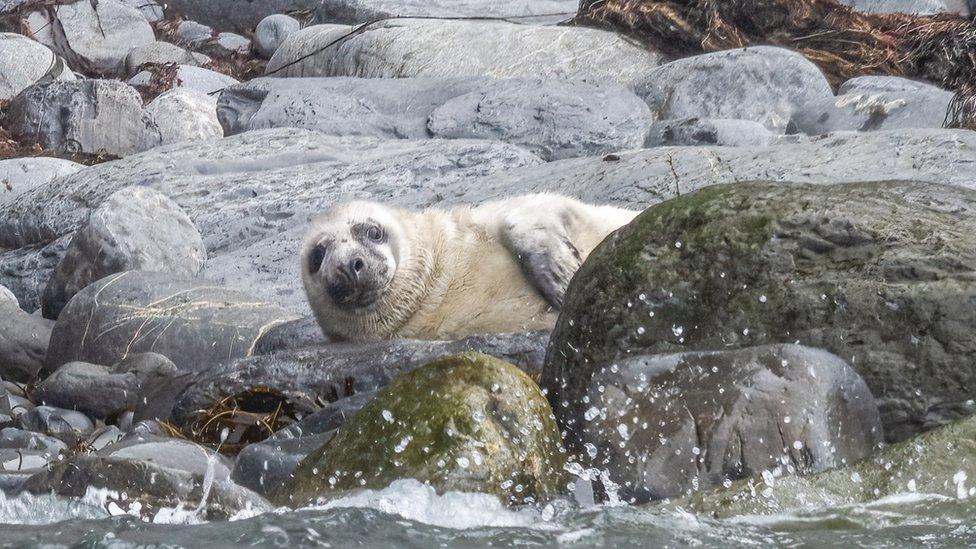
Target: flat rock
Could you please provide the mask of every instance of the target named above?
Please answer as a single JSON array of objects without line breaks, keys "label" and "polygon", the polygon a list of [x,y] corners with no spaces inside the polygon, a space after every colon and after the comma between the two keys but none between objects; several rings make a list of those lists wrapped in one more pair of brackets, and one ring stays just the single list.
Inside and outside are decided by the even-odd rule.
[{"label": "flat rock", "polygon": [[54,456],[67,449],[67,447],[64,442],[56,438],[39,433],[26,431],[12,427],[0,430],[0,449],[15,449],[41,451]]},{"label": "flat rock", "polygon": [[816,135],[838,131],[873,131],[883,129],[922,128],[939,128],[943,127],[953,94],[934,86],[928,86],[909,91],[869,91],[862,88],[833,98],[825,98],[803,106],[794,113],[793,122],[799,131],[812,135]]},{"label": "flat rock", "polygon": [[0,160],[0,205],[7,204],[15,197],[31,189],[44,185],[57,178],[71,174],[83,169],[84,165],[63,159],[43,157],[27,157],[4,160]]},{"label": "flat rock", "polygon": [[80,411],[92,418],[103,419],[113,417],[125,410],[135,408],[140,394],[139,380],[132,373],[112,374],[108,367],[81,362],[71,362],[61,366],[36,387],[32,397],[38,404]]},{"label": "flat rock", "polygon": [[[786,474],[808,475],[855,462],[869,456],[883,440],[879,411],[865,382],[843,361],[827,352],[793,345],[779,345],[737,350],[659,355],[631,355],[609,363],[588,364],[585,371],[544,373],[545,388],[559,399],[554,409],[569,451],[580,457],[583,467],[603,472],[604,488],[631,504],[676,497],[698,490],[708,490],[740,478],[754,478],[779,468]],[[561,389],[558,385],[567,376],[583,377],[582,399]],[[574,390],[580,381],[573,379]]]},{"label": "flat rock", "polygon": [[303,349],[303,348],[319,346],[328,342],[314,316],[303,317],[303,318],[278,325],[272,328],[259,338],[255,345],[255,355],[261,355],[269,354],[280,351]]},{"label": "flat rock", "polygon": [[74,75],[65,66],[63,61],[48,48],[41,44],[22,35],[11,33],[0,33],[0,64],[4,69],[0,75],[0,101],[10,100],[28,87],[38,82],[54,80],[74,80]]},{"label": "flat rock", "polygon": [[170,144],[188,141],[205,141],[222,138],[224,133],[217,116],[215,99],[205,93],[186,87],[178,87],[163,93],[146,106],[146,113],[152,117],[159,129],[163,144]]},{"label": "flat rock", "polygon": [[118,0],[100,0],[96,2],[76,2],[59,5],[57,10],[46,10],[31,13],[27,19],[27,25],[36,40],[51,48],[65,59],[70,66],[85,73],[96,75],[112,75],[121,72],[126,57],[132,48],[156,42],[153,30],[140,10]]},{"label": "flat rock", "polygon": [[650,208],[594,251],[574,277],[551,341],[542,383],[553,402],[578,401],[587,378],[571,374],[598,364],[611,363],[625,354],[650,354],[742,348],[775,343],[794,343],[827,350],[849,363],[865,380],[880,408],[886,439],[892,442],[972,414],[976,375],[969,358],[976,346],[970,327],[976,320],[976,242],[976,191],[953,186],[915,182],[884,182],[835,185],[752,183],[711,187]]},{"label": "flat rock", "polygon": [[136,436],[105,448],[98,452],[100,456],[141,461],[169,469],[187,472],[202,477],[209,473],[217,481],[229,481],[231,476],[230,461],[216,452],[190,441],[152,436]]},{"label": "flat rock", "polygon": [[291,35],[301,29],[301,23],[296,19],[290,16],[282,14],[273,14],[266,17],[259,22],[254,31],[253,44],[255,50],[258,54],[266,59],[270,59],[281,43]]},{"label": "flat rock", "polygon": [[555,27],[522,25],[498,21],[465,21],[400,19],[372,24],[365,30],[313,55],[317,51],[347,32],[333,26],[309,27],[290,36],[277,50],[268,65],[266,74],[277,76],[347,76],[392,78],[413,77],[467,77],[567,79],[614,82],[628,86],[640,80],[664,60],[661,55],[636,46],[615,33],[580,27]]},{"label": "flat rock", "polygon": [[73,446],[84,439],[94,431],[94,425],[90,419],[80,412],[46,406],[39,406],[28,410],[18,417],[20,429],[41,433],[59,439],[68,445]]},{"label": "flat rock", "polygon": [[964,14],[968,13],[965,2],[961,0],[838,0],[841,4],[849,6],[859,11],[870,13],[904,13],[922,15],[928,15],[944,13],[955,13]]},{"label": "flat rock", "polygon": [[752,120],[780,133],[785,131],[792,115],[799,107],[818,100],[833,97],[831,86],[819,68],[801,54],[785,49],[766,46],[760,46],[703,54],[673,61],[646,72],[636,86],[637,94],[645,99],[658,119],[710,118]]},{"label": "flat rock", "polygon": [[250,52],[252,46],[251,41],[247,38],[238,34],[230,32],[221,32],[214,38],[213,43],[217,46],[231,53],[244,54]]},{"label": "flat rock", "polygon": [[868,76],[855,77],[843,83],[838,89],[837,95],[846,95],[852,93],[906,92],[925,91],[936,87],[931,84],[923,81],[919,81],[901,77],[891,76],[881,76],[874,75]]},{"label": "flat rock", "polygon": [[[501,143],[467,140],[386,141],[370,138],[335,137],[293,128],[250,132],[223,140],[165,146],[140,156],[95,166],[74,175],[91,177],[67,178],[19,196],[11,205],[0,205],[0,246],[12,248],[36,245],[76,231],[109,195],[136,182],[174,198],[200,230],[211,257],[207,270],[209,278],[284,304],[297,311],[308,310],[293,254],[310,219],[336,200],[368,197],[409,207],[425,207],[478,191],[466,185],[469,178],[494,173],[503,169],[541,163],[539,158],[520,148]],[[0,282],[20,296],[13,283],[34,271],[18,268],[15,275],[0,277]],[[0,261],[0,274],[7,266]]]},{"label": "flat rock", "polygon": [[631,92],[619,86],[537,80],[450,79],[408,78],[373,80],[336,77],[332,78],[261,79],[227,89],[221,95],[218,105],[219,118],[228,134],[272,127],[301,127],[336,135],[362,135],[391,138],[470,138],[496,140],[521,146],[546,160],[599,154],[641,146],[651,121],[651,115],[646,105]]},{"label": "flat rock", "polygon": [[214,37],[214,30],[210,27],[192,20],[184,20],[178,25],[176,33],[179,43],[187,45],[196,45],[208,41]]},{"label": "flat rock", "polygon": [[197,54],[192,53],[176,45],[159,41],[133,48],[127,55],[125,59],[125,73],[130,76],[135,75],[144,64],[163,64],[174,63],[184,65],[199,65],[203,64]]},{"label": "flat rock", "polygon": [[183,279],[173,274],[129,271],[105,278],[81,291],[69,302],[55,325],[46,357],[46,372],[53,372],[65,363],[79,361],[100,364],[115,364],[131,353],[153,352],[166,356],[182,371],[197,371],[210,369],[220,361],[252,355],[255,340],[274,325],[296,318],[275,305],[257,300],[246,294],[223,288],[201,280]]},{"label": "flat rock", "polygon": [[758,147],[770,145],[776,139],[776,135],[760,123],[750,120],[709,119],[691,118],[685,119],[659,121],[651,125],[644,147],[683,146],[707,146],[711,145],[743,147]]},{"label": "flat rock", "polygon": [[0,374],[4,379],[24,382],[33,380],[40,370],[48,347],[52,328],[52,322],[24,312],[17,304],[5,300],[0,303]]},{"label": "flat rock", "polygon": [[106,153],[119,156],[124,156],[146,150],[160,144],[161,136],[152,118],[143,112],[141,98],[136,90],[123,82],[110,80],[80,80],[69,82],[55,82],[31,86],[12,100],[6,115],[8,129],[21,140],[39,144],[46,148],[85,153]]},{"label": "flat rock", "polygon": [[189,381],[177,379],[173,383],[186,386],[174,397],[171,415],[163,418],[182,424],[193,420],[204,409],[223,398],[246,393],[256,388],[268,390],[294,410],[310,412],[319,408],[318,402],[335,402],[363,393],[369,393],[386,386],[398,375],[415,369],[438,357],[465,352],[479,352],[510,362],[535,377],[541,370],[548,334],[543,332],[478,336],[454,342],[402,340],[364,344],[336,343],[227,362],[208,372],[203,372]]},{"label": "flat rock", "polygon": [[206,260],[206,251],[200,234],[180,207],[164,195],[150,188],[133,186],[115,192],[91,214],[87,223],[74,234],[63,258],[52,274],[42,298],[42,310],[45,317],[55,320],[72,297],[91,284],[112,274],[136,270],[166,272],[182,277],[194,277],[200,274]]}]

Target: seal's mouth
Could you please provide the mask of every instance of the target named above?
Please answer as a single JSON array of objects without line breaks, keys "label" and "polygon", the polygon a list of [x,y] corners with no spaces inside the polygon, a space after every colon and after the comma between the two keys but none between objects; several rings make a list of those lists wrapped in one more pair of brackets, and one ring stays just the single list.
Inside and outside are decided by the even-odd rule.
[{"label": "seal's mouth", "polygon": [[369,312],[375,307],[386,293],[389,285],[389,281],[371,280],[355,280],[348,276],[340,275],[328,285],[328,292],[333,302],[340,309],[350,312]]}]

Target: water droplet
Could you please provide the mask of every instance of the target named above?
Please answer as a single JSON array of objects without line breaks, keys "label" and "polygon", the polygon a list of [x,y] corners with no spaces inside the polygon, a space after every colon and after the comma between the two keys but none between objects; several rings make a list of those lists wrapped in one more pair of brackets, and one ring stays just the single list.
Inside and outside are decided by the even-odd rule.
[{"label": "water droplet", "polygon": [[682,326],[672,325],[671,329],[673,334],[677,337],[681,336],[683,333],[684,329]]},{"label": "water droplet", "polygon": [[759,300],[762,303],[766,303],[767,301],[767,296],[764,295],[760,295]]},{"label": "water droplet", "polygon": [[793,448],[796,450],[800,450],[803,448],[803,444],[801,441],[797,440],[793,442]]},{"label": "water droplet", "polygon": [[383,419],[389,423],[393,423],[394,419],[393,415],[392,414],[389,410],[384,409],[381,413]]},{"label": "water droplet", "polygon": [[675,243],[675,247],[679,249],[682,247],[682,243],[680,241],[676,241]]},{"label": "water droplet", "polygon": [[643,326],[639,326],[636,331],[638,335],[643,335],[645,332],[646,331],[644,327]]},{"label": "water droplet", "polygon": [[584,443],[584,447],[588,456],[592,459],[596,458],[598,451],[595,445],[588,443]]},{"label": "water droplet", "polygon": [[394,448],[395,453],[402,453],[413,438],[409,436],[404,436],[400,441]]},{"label": "water droplet", "polygon": [[791,418],[790,416],[786,416],[782,419],[785,424],[789,424],[791,422]]},{"label": "water droplet", "polygon": [[455,459],[458,465],[459,466],[463,469],[469,468],[470,462],[466,457],[461,456]]},{"label": "water droplet", "polygon": [[472,414],[472,418],[474,421],[479,423],[484,421],[486,418],[485,414],[479,410],[475,410]]},{"label": "water droplet", "polygon": [[591,421],[596,418],[600,414],[600,410],[594,406],[590,408],[585,412],[584,417],[586,421]]}]

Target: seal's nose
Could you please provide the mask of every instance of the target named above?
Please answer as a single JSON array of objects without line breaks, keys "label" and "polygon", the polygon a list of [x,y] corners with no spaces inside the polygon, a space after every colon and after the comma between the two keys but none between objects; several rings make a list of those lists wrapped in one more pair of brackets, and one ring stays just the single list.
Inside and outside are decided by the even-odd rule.
[{"label": "seal's nose", "polygon": [[348,264],[348,273],[351,279],[355,280],[359,280],[360,277],[365,269],[365,261],[361,258],[358,257],[351,260]]}]

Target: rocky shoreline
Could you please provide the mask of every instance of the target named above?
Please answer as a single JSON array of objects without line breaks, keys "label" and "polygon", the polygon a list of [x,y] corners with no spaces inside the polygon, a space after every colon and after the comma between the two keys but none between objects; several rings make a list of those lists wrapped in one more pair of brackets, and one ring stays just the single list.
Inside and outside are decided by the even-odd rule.
[{"label": "rocky shoreline", "polygon": [[[976,132],[943,127],[956,90],[892,75],[863,75],[836,86],[812,60],[795,50],[762,45],[676,58],[606,29],[560,24],[576,15],[578,0],[536,2],[297,0],[242,3],[225,0],[109,0],[89,1],[0,0],[0,490],[80,498],[98,488],[122,511],[150,518],[166,508],[193,509],[211,521],[311,502],[412,477],[437,489],[491,493],[508,506],[576,497],[690,510],[708,516],[769,513],[816,503],[859,502],[915,490],[962,498],[972,495],[976,338]],[[644,212],[594,250],[572,281],[553,332],[484,334],[457,341],[394,340],[359,344],[326,341],[313,319],[299,280],[298,246],[312,216],[337,200],[368,199],[412,209],[470,204],[547,191]],[[957,0],[847,0],[856,11],[936,14],[962,21],[976,6]]]}]

